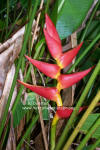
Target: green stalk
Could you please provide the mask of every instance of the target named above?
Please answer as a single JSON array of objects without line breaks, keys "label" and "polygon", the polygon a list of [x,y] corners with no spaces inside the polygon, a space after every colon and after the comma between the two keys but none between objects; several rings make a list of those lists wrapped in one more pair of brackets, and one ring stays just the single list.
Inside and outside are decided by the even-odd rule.
[{"label": "green stalk", "polygon": [[9,108],[10,103],[12,98],[13,93],[16,83],[17,78],[21,64],[23,55],[25,54],[26,48],[27,43],[29,35],[31,31],[33,20],[34,19],[38,4],[39,1],[37,0],[34,7],[34,10],[33,10],[31,19],[28,25],[28,28],[26,29],[25,36],[21,51],[18,63],[16,70],[16,71],[13,82],[11,88],[10,92],[6,106],[3,117],[0,128],[0,138],[3,130],[3,129],[7,116]]},{"label": "green stalk", "polygon": [[28,128],[25,133],[22,137],[18,145],[17,146],[16,150],[20,150],[20,148],[24,141],[30,133],[32,129],[37,121],[39,117],[39,115],[36,115],[32,120]]},{"label": "green stalk", "polygon": [[89,27],[92,21],[98,7],[100,3],[100,1],[98,2],[97,3],[93,11],[89,21],[88,24],[87,24],[85,29],[81,38],[80,43],[84,40]]},{"label": "green stalk", "polygon": [[50,0],[47,0],[45,11],[46,14],[48,11]]},{"label": "green stalk", "polygon": [[[69,138],[64,147],[63,150],[68,150],[74,140],[78,133],[79,133],[80,129],[88,117],[89,115],[93,110],[97,104],[100,99],[100,89],[97,94],[91,103],[88,108],[85,112],[78,124]],[[100,125],[100,121],[99,123],[98,125],[98,121],[96,126],[99,125]],[[93,133],[93,128],[92,131]],[[82,149],[77,149],[80,150]],[[100,118],[98,119],[100,120]]]},{"label": "green stalk", "polygon": [[89,46],[85,49],[87,50],[84,50],[84,51],[80,57],[79,57],[68,71],[67,73],[71,73],[73,69],[77,66],[84,57],[91,49],[94,45],[100,38],[100,33],[99,33]]},{"label": "green stalk", "polygon": [[14,27],[14,26],[20,17],[22,13],[23,9],[21,11],[12,25],[10,31],[7,33],[6,38],[7,40],[10,35]]},{"label": "green stalk", "polygon": [[87,142],[91,137],[95,131],[100,125],[100,116],[95,123],[89,130],[87,134],[84,138],[79,145],[76,150],[82,150],[86,144]]},{"label": "green stalk", "polygon": [[56,126],[58,125],[53,125],[51,128],[51,135],[50,139],[51,138],[50,143],[51,147],[50,145],[51,149],[49,150],[54,150],[55,146],[56,136]]},{"label": "green stalk", "polygon": [[58,116],[56,115],[55,115],[52,122],[51,129],[50,142],[50,150],[54,150],[56,141],[56,130],[57,124],[59,120]]},{"label": "green stalk", "polygon": [[61,148],[63,145],[66,139],[67,137],[68,139],[68,134],[72,126],[72,124],[73,124],[79,110],[79,109],[83,103],[83,102],[85,99],[87,95],[89,90],[90,90],[90,88],[94,82],[100,70],[100,61],[99,61],[95,68],[95,69],[90,78],[82,94],[81,95],[81,96],[72,114],[68,122],[67,123],[66,127],[65,127],[63,132],[59,140],[55,149],[56,150],[61,150]]},{"label": "green stalk", "polygon": [[95,150],[96,148],[100,143],[100,138],[91,146],[91,150]]},{"label": "green stalk", "polygon": [[9,0],[7,0],[7,12],[6,25],[6,34],[8,29],[9,16]]}]

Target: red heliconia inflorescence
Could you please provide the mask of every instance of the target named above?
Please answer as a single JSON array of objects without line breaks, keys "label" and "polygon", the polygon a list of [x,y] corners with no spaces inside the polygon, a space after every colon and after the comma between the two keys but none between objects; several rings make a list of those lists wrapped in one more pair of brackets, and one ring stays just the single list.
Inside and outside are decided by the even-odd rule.
[{"label": "red heliconia inflorescence", "polygon": [[[44,33],[46,41],[49,51],[54,59],[55,59],[57,64],[51,64],[39,61],[31,58],[27,56],[25,56],[30,62],[42,72],[46,75],[54,79],[57,79],[58,82],[56,87],[45,87],[33,85],[27,84],[23,82],[18,80],[19,84],[20,83],[34,92],[48,99],[56,102],[57,104],[57,111],[56,113],[59,118],[69,118],[73,111],[73,108],[68,108],[62,107],[62,102],[60,94],[60,90],[71,86],[79,81],[91,71],[93,67],[81,72],[70,74],[62,74],[60,73],[61,69],[65,68],[66,66],[70,64],[79,51],[83,43],[80,43],[77,47],[72,49],[67,52],[63,53],[62,50],[61,41],[58,34],[56,29],[54,25],[48,15],[46,14],[45,18],[46,18],[44,29]],[[80,112],[85,108],[83,107],[81,107],[79,111]]]}]

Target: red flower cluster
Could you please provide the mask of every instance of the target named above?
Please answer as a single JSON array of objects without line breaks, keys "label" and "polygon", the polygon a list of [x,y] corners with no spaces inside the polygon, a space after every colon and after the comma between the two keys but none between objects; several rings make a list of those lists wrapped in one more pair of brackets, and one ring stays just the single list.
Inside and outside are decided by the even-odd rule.
[{"label": "red flower cluster", "polygon": [[[36,86],[28,84],[18,80],[20,83],[34,92],[48,99],[56,102],[57,104],[57,110],[56,114],[58,117],[59,118],[69,118],[73,111],[73,108],[66,108],[62,107],[62,102],[60,94],[61,89],[67,88],[71,86],[79,81],[85,76],[93,69],[91,68],[90,68],[84,71],[76,73],[70,74],[61,74],[61,70],[71,63],[73,59],[77,54],[81,47],[83,43],[81,43],[75,48],[67,52],[63,53],[62,50],[61,41],[54,25],[47,14],[46,15],[46,19],[44,29],[44,33],[46,41],[49,51],[52,56],[56,61],[57,64],[51,64],[35,60],[27,56],[25,56],[30,62],[42,72],[46,75],[54,79],[57,79],[58,82],[56,87],[50,87]],[[81,107],[79,112],[83,110],[83,108]]]}]

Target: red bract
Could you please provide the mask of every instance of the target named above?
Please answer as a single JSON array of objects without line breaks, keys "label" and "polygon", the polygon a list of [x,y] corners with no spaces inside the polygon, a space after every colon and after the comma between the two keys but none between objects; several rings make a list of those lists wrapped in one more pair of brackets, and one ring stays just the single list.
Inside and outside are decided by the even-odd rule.
[{"label": "red bract", "polygon": [[64,68],[70,64],[77,54],[81,47],[83,43],[83,42],[78,45],[78,46],[67,52],[66,52],[59,57],[58,62],[58,66],[59,64],[61,68]]},{"label": "red bract", "polygon": [[47,45],[51,55],[52,55],[53,58],[57,60],[61,55],[62,53],[62,48],[61,44],[58,43],[55,39],[51,37],[49,33],[47,31],[45,27],[44,29],[44,33]]},{"label": "red bract", "polygon": [[[73,108],[63,107],[57,107],[57,109],[56,113],[59,118],[69,118],[71,115],[73,111]],[[79,112],[79,113],[88,107],[86,106],[82,107],[80,107]]]},{"label": "red bract", "polygon": [[61,74],[58,78],[58,86],[57,84],[58,88],[62,89],[67,88],[71,86],[79,81],[91,71],[93,67],[90,68],[84,71],[76,73],[70,74],[65,75],[67,74]]},{"label": "red bract", "polygon": [[57,102],[58,94],[59,93],[57,89],[58,88],[53,87],[49,87],[37,86],[28,84],[23,82],[19,80],[18,81],[18,82],[25,86],[25,87],[38,94],[41,96],[45,97],[47,99],[52,100],[56,102]]},{"label": "red bract", "polygon": [[45,20],[46,29],[47,31],[50,36],[54,39],[61,45],[61,41],[58,34],[56,29],[53,23],[47,14],[45,15],[46,21]]},{"label": "red bract", "polygon": [[59,76],[60,71],[60,67],[59,66],[55,64],[51,64],[39,61],[29,58],[31,57],[25,56],[28,60],[42,72],[46,75],[52,78],[56,78],[55,79]]},{"label": "red bract", "polygon": [[45,37],[48,48],[53,58],[57,60],[61,55],[62,54],[62,50],[61,41],[55,27],[53,23],[47,14],[46,13],[46,18],[45,22],[44,31],[43,29]]}]

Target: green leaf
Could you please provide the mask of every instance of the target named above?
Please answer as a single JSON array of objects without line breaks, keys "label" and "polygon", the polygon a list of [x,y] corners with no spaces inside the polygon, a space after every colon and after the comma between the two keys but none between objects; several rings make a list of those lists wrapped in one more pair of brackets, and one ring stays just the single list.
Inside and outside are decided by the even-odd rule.
[{"label": "green leaf", "polygon": [[59,0],[58,9],[58,13],[57,22],[56,26],[61,39],[63,39],[72,34],[75,30],[79,28],[79,27],[82,23],[86,16],[88,11],[90,8],[93,2],[93,0],[87,1],[89,0]]},{"label": "green leaf", "polygon": [[[20,100],[17,106],[15,112],[14,110],[13,119],[14,117],[13,124],[14,128],[18,126],[16,125],[19,125],[20,122],[25,115],[27,111],[28,113],[29,109],[31,111],[33,108],[37,113],[38,111],[38,109],[36,99],[36,94],[34,92],[30,92],[30,94],[29,92],[26,100],[26,104],[24,105]],[[43,120],[47,120],[49,119],[48,115],[49,117],[48,106],[49,101],[45,101],[42,97],[41,107],[42,107]]]},{"label": "green leaf", "polygon": [[[38,109],[36,99],[36,94],[34,92],[30,92],[29,94],[28,92],[28,97],[27,98],[25,107],[27,107],[27,109],[34,109],[37,113],[38,111]],[[49,101],[45,101],[42,97],[42,101],[41,104],[42,110],[43,120],[48,120],[49,119],[48,115],[49,117],[48,106]]]},{"label": "green leaf", "polygon": [[[95,113],[97,114],[90,114],[85,122],[82,127],[80,131],[84,133],[85,134],[86,134],[95,122],[96,121],[99,116],[100,118],[100,113]],[[96,139],[100,138],[100,127],[98,127],[94,133],[93,132],[92,138],[96,138]]]},{"label": "green leaf", "polygon": [[16,125],[19,125],[20,122],[28,110],[29,109],[25,109],[23,104],[20,100],[16,108],[16,109],[13,114],[13,124],[14,128],[18,126]]},{"label": "green leaf", "polygon": [[42,110],[43,120],[49,120],[49,116],[48,105],[49,101],[45,101],[42,97]]}]

